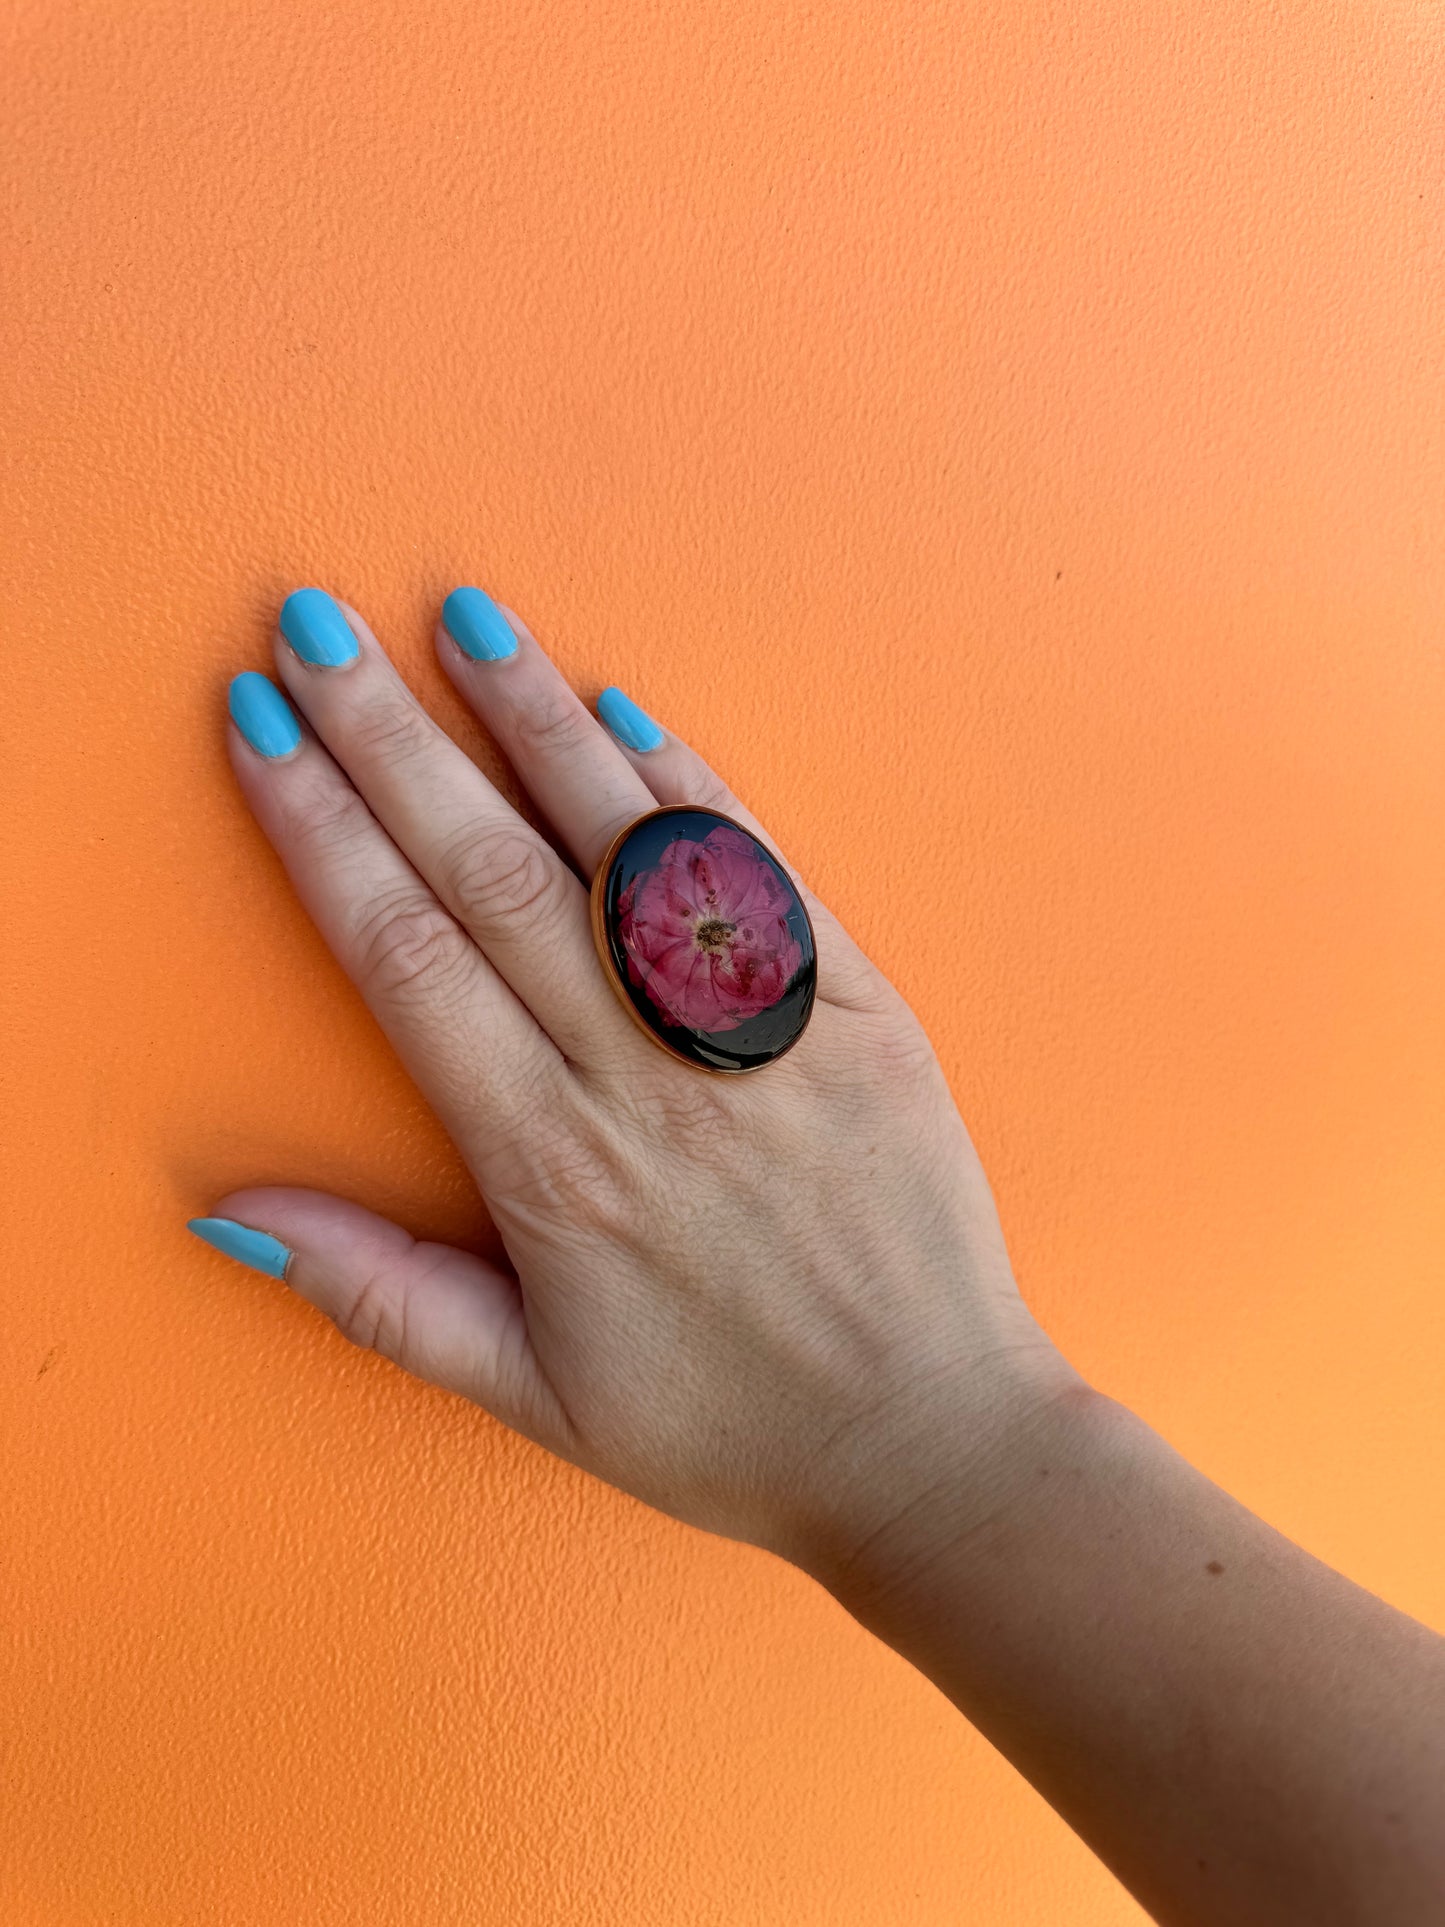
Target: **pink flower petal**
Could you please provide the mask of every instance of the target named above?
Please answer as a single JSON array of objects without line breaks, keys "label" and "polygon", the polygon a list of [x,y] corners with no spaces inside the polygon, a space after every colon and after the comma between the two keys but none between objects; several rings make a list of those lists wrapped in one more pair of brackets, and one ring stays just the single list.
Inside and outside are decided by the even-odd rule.
[{"label": "pink flower petal", "polygon": [[[666,846],[653,870],[634,878],[619,900],[618,928],[628,959],[630,980],[642,987],[664,1020],[706,1032],[732,1029],[778,1001],[802,961],[802,950],[786,922],[794,901],[781,878],[746,835],[728,825],[717,825],[702,842],[683,837]],[[725,934],[714,928],[703,945],[696,940],[700,925],[732,926]]]}]

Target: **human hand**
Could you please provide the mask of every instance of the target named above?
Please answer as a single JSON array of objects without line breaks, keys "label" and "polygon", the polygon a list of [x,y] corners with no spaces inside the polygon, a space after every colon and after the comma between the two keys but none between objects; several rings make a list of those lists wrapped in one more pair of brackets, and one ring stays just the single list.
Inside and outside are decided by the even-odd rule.
[{"label": "human hand", "polygon": [[[299,729],[273,684],[249,674],[234,683],[228,748],[242,790],[316,924],[460,1149],[502,1239],[509,1265],[425,1241],[353,1203],[302,1188],[248,1187],[218,1199],[215,1214],[265,1235],[248,1241],[206,1219],[192,1224],[313,1302],[352,1340],[479,1404],[531,1440],[677,1518],[829,1572],[922,1507],[985,1510],[996,1503],[1007,1441],[1060,1389],[1080,1383],[1020,1301],[988,1184],[931,1045],[908,1005],[809,890],[765,831],[694,752],[609,691],[602,705],[626,740],[593,718],[518,618],[471,590],[449,598],[435,644],[450,680],[493,735],[556,835],[556,847],[533,829],[416,701],[358,613],[310,589],[287,600],[273,644],[277,674],[304,721]],[[797,881],[817,938],[817,1004],[798,1044],[759,1074],[720,1078],[678,1061],[645,1037],[606,981],[592,942],[587,885],[614,835],[637,816],[669,802],[718,810],[751,829]]]}]

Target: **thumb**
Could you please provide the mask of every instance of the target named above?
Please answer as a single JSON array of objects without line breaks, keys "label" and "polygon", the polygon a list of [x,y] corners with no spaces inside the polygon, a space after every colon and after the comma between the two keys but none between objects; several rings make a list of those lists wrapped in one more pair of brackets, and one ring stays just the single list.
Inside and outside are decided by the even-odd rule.
[{"label": "thumb", "polygon": [[414,1239],[404,1228],[348,1200],[302,1188],[259,1187],[230,1192],[216,1202],[216,1215],[190,1219],[187,1228],[226,1255],[280,1280],[331,1318],[349,1341],[382,1355],[422,1379],[471,1399],[535,1442],[561,1453],[572,1427],[540,1367],[531,1343],[520,1285],[511,1270],[445,1244]]}]

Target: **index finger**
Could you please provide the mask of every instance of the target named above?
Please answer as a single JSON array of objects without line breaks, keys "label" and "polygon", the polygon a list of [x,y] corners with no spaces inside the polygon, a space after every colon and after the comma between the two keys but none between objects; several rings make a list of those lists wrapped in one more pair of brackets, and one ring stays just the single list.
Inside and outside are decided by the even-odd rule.
[{"label": "index finger", "polygon": [[230,683],[228,745],[233,769],[251,810],[279,856],[302,903],[446,1128],[486,1165],[512,1149],[522,1117],[550,1093],[560,1099],[567,1076],[565,1060],[556,1045],[387,834],[313,730],[267,677],[245,671]]}]

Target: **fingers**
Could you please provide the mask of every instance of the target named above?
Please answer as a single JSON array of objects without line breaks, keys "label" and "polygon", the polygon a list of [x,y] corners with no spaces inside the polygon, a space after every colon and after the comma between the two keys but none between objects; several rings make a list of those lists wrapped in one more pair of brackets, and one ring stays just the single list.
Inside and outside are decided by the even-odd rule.
[{"label": "fingers", "polygon": [[[614,738],[589,711],[514,611],[502,609],[476,588],[460,588],[448,596],[436,629],[436,646],[444,668],[466,702],[480,716],[589,882],[616,832],[655,805],[647,785],[623,757]],[[508,654],[477,656],[478,649],[504,651]]]},{"label": "fingers", "polygon": [[509,1426],[551,1450],[566,1453],[572,1428],[532,1349],[519,1286],[513,1274],[474,1255],[439,1243],[417,1241],[401,1227],[351,1202],[307,1189],[256,1187],[233,1192],[215,1202],[214,1215],[188,1221],[190,1230],[225,1255],[279,1279],[329,1317],[352,1343],[377,1352],[422,1379],[473,1400]]},{"label": "fingers", "polygon": [[[875,1011],[898,994],[834,916],[804,882],[764,827],[694,749],[656,723],[618,690],[605,690],[598,709],[622,732],[617,738],[621,751],[646,784],[655,804],[691,804],[732,817],[761,841],[795,881],[813,927],[817,951],[817,994],[820,1000],[843,1008]],[[656,731],[660,740],[646,750],[634,746],[649,739],[648,730]]]},{"label": "fingers", "polygon": [[[695,752],[633,705],[620,689],[608,688],[599,700],[600,722],[592,716],[513,610],[492,604],[479,590],[463,588],[448,598],[435,634],[439,658],[459,692],[483,720],[589,880],[613,836],[631,820],[658,805],[690,803],[731,816],[758,837],[797,882],[818,942],[818,997],[840,1006],[871,1010],[887,999],[892,988],[833,916],[804,885],[768,833]],[[512,640],[516,647],[504,657],[471,660],[474,649],[506,649]]]},{"label": "fingers", "polygon": [[566,1079],[565,1063],[530,1014],[389,838],[327,751],[267,678],[246,671],[231,683],[228,749],[237,780],[264,833],[280,855],[302,903],[383,1028],[416,1082],[455,1135],[461,1131],[484,1162],[490,1151],[504,1153],[528,1102]]},{"label": "fingers", "polygon": [[286,689],[398,849],[567,1057],[582,1062],[614,1057],[630,1038],[631,1025],[597,966],[586,890],[555,850],[513,808],[413,696],[360,615],[317,590],[301,590],[284,604],[274,647],[277,672]]}]

